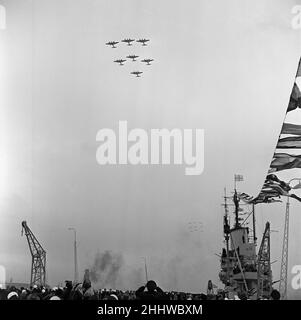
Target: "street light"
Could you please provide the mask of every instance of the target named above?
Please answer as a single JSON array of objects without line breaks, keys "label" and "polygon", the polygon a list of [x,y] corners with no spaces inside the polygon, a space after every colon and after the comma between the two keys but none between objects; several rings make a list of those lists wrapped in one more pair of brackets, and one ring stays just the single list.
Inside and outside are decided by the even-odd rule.
[{"label": "street light", "polygon": [[146,282],[148,282],[148,277],[147,266],[146,257],[142,257],[140,258],[144,259],[145,273],[146,278]]},{"label": "street light", "polygon": [[68,230],[70,230],[74,232],[74,283],[75,285],[78,281],[78,273],[77,256],[77,246],[76,233],[76,229],[72,227],[69,227]]}]

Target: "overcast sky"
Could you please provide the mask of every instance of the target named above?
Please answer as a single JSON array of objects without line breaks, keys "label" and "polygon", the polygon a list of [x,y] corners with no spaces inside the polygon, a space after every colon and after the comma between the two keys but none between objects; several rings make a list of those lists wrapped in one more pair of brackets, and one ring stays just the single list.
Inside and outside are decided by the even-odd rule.
[{"label": "overcast sky", "polygon": [[[0,169],[0,263],[6,267],[8,277],[24,283],[29,280],[31,259],[25,237],[21,238],[21,221],[25,219],[47,252],[48,281],[53,285],[73,277],[73,235],[67,227],[77,228],[80,278],[84,269],[92,266],[95,253],[107,250],[123,255],[124,261],[118,282],[119,287],[138,286],[143,282],[143,256],[147,257],[149,277],[155,279],[162,288],[197,292],[206,289],[208,279],[222,287],[218,279],[219,261],[216,255],[222,248],[222,199],[224,186],[231,192],[234,173],[244,174],[245,181],[239,184],[239,189],[254,196],[258,194],[270,164],[286,110],[301,50],[301,31],[291,29],[292,9],[299,1],[287,0],[189,0],[148,1],[144,0],[1,0],[7,11],[7,30],[0,30],[1,66]],[[99,166],[96,160],[96,133],[103,128],[117,129],[119,120],[127,120],[129,129],[176,128],[205,129],[205,169],[201,176],[184,176],[184,165],[156,166]],[[272,234],[272,253],[274,280],[279,279],[285,204],[257,205],[257,231],[260,238],[267,220],[271,222]],[[301,206],[292,199],[289,254],[289,271],[295,264],[301,264]],[[128,73],[134,68],[129,62],[121,67],[112,61],[132,53],[156,59],[151,66],[142,66],[143,76],[139,80]],[[150,39],[148,47],[119,45],[115,50],[105,45],[106,41],[120,40],[126,37]],[[189,232],[188,223],[192,221],[202,221],[203,232]],[[301,171],[295,169],[281,174],[283,178],[301,177]],[[290,292],[301,299],[301,292]]]}]

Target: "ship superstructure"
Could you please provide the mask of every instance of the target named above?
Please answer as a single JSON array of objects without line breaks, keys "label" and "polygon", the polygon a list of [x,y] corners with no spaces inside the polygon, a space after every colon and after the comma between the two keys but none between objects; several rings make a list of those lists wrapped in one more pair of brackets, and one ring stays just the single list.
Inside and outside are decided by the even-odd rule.
[{"label": "ship superstructure", "polygon": [[[271,291],[272,276],[270,260],[270,226],[268,222],[266,228],[258,254],[256,253],[257,245],[255,215],[255,205],[251,205],[251,212],[241,208],[243,206],[250,210],[250,205],[240,205],[240,199],[239,194],[235,188],[233,196],[230,197],[224,196],[224,204],[225,212],[223,220],[223,229],[225,246],[222,250],[221,257],[221,270],[219,274],[220,279],[224,285],[229,298],[233,299],[237,296],[243,295],[248,298],[253,299],[268,297]],[[231,223],[231,216],[229,212],[234,206],[234,219]],[[232,204],[227,203],[231,198]],[[250,219],[252,227],[249,227]]]}]

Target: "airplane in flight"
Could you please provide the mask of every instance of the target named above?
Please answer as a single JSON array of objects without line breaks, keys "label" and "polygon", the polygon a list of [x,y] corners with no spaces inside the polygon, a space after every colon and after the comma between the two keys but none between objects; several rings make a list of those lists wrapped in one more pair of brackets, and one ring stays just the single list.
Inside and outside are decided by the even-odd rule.
[{"label": "airplane in flight", "polygon": [[140,61],[142,62],[146,62],[148,66],[149,65],[152,65],[149,63],[155,60],[153,59],[144,59]]},{"label": "airplane in flight", "polygon": [[114,41],[109,41],[111,42],[107,42],[106,45],[109,45],[113,47],[111,48],[116,48],[116,46],[114,46],[120,42]]},{"label": "airplane in flight", "polygon": [[128,46],[132,46],[131,42],[134,42],[135,40],[136,39],[132,39],[128,38],[129,39],[123,39],[122,42],[127,43]]},{"label": "airplane in flight", "polygon": [[135,59],[139,57],[140,56],[134,55],[128,55],[126,58],[132,59],[132,61],[137,61]]},{"label": "airplane in flight", "polygon": [[148,39],[138,39],[140,40],[136,40],[136,42],[142,43],[143,46],[146,46],[146,42],[151,41]]},{"label": "airplane in flight", "polygon": [[140,71],[134,71],[130,73],[136,75],[136,77],[140,77],[140,74],[144,73]]},{"label": "airplane in flight", "polygon": [[119,63],[121,65],[125,65],[123,63],[127,60],[124,59],[118,59],[113,61],[116,63]]}]

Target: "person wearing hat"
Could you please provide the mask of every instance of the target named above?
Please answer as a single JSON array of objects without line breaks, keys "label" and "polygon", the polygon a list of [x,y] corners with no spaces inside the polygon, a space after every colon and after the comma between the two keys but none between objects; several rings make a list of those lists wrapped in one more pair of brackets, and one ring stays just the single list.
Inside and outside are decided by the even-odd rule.
[{"label": "person wearing hat", "polygon": [[7,296],[7,300],[19,300],[19,298],[17,292],[13,291],[11,291]]},{"label": "person wearing hat", "polygon": [[115,294],[113,293],[104,298],[104,300],[118,300],[118,296]]},{"label": "person wearing hat", "polygon": [[22,289],[20,296],[20,300],[26,300],[27,296],[27,292],[26,289]]}]

